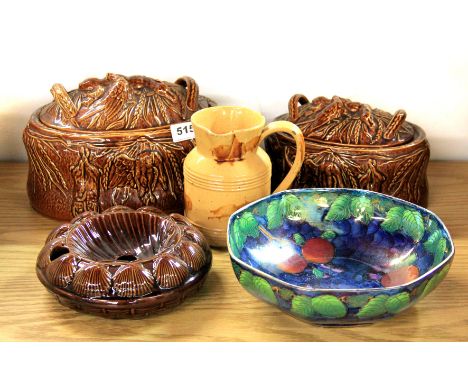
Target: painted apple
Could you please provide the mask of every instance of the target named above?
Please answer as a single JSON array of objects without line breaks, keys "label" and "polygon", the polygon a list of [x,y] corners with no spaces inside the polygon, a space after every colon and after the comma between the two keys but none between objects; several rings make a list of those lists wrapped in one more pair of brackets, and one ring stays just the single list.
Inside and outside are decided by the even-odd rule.
[{"label": "painted apple", "polygon": [[402,285],[412,281],[419,277],[419,269],[413,265],[405,266],[384,275],[381,280],[382,287],[390,287]]},{"label": "painted apple", "polygon": [[304,270],[307,266],[307,261],[301,256],[297,254],[295,254],[291,256],[286,260],[276,265],[282,271],[286,273],[292,273],[290,274],[300,273],[304,271]]},{"label": "painted apple", "polygon": [[322,238],[313,238],[306,241],[302,248],[302,255],[308,262],[324,264],[329,262],[333,259],[335,251],[333,244],[327,240]]}]

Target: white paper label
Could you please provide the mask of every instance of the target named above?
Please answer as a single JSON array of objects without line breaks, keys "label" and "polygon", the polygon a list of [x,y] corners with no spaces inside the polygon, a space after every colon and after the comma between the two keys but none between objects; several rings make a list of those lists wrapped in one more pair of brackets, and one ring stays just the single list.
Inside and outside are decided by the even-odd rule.
[{"label": "white paper label", "polygon": [[182,123],[174,124],[170,126],[171,133],[173,141],[175,142],[179,142],[187,140],[194,139],[195,137],[191,122],[184,122]]}]

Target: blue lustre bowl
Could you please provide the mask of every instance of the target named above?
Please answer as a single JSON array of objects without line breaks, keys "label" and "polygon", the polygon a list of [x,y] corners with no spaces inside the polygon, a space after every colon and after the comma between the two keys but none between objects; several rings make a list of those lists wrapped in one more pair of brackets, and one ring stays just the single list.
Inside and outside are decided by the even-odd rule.
[{"label": "blue lustre bowl", "polygon": [[296,317],[320,324],[341,325],[366,323],[396,315],[427,295],[444,279],[451,265],[454,255],[454,246],[449,233],[441,220],[433,213],[414,204],[383,194],[364,190],[319,188],[284,191],[256,201],[235,212],[230,218],[228,228],[228,247],[233,268],[236,276],[243,287],[255,296],[275,305]]}]

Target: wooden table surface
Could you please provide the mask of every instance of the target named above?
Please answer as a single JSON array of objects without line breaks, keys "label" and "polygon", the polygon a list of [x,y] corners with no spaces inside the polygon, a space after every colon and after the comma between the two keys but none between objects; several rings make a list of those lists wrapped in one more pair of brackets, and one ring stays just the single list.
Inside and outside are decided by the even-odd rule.
[{"label": "wooden table surface", "polygon": [[199,293],[171,312],[138,320],[113,320],[82,314],[61,306],[38,281],[35,272],[35,261],[47,235],[59,223],[38,214],[30,207],[25,190],[27,165],[18,163],[0,163],[0,341],[7,341],[369,341],[468,341],[468,226],[467,222],[468,188],[468,162],[431,162],[429,169],[430,197],[429,208],[439,215],[446,224],[455,242],[456,254],[453,265],[446,279],[435,291],[423,300],[397,317],[366,326],[342,327],[323,327],[307,324],[293,318],[273,307],[254,298],[241,288],[234,275],[226,252],[214,251],[213,267],[206,283]]}]

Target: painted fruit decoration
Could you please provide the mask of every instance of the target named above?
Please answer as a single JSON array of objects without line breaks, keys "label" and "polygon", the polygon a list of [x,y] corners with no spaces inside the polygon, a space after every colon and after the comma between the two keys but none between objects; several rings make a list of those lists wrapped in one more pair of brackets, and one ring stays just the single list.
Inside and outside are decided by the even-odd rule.
[{"label": "painted fruit decoration", "polygon": [[318,238],[313,238],[306,241],[302,248],[302,254],[305,259],[309,262],[313,263],[324,264],[329,263],[333,259],[335,250],[333,245],[327,240],[322,238],[316,237]]},{"label": "painted fruit decoration", "polygon": [[286,260],[282,262],[277,264],[277,267],[283,272],[293,274],[300,273],[304,271],[307,266],[307,262],[304,258],[297,254],[290,257]]},{"label": "painted fruit decoration", "polygon": [[398,269],[394,271],[384,274],[381,279],[381,283],[383,287],[390,287],[402,285],[411,282],[419,277],[419,271],[417,267],[413,265],[405,266]]}]

